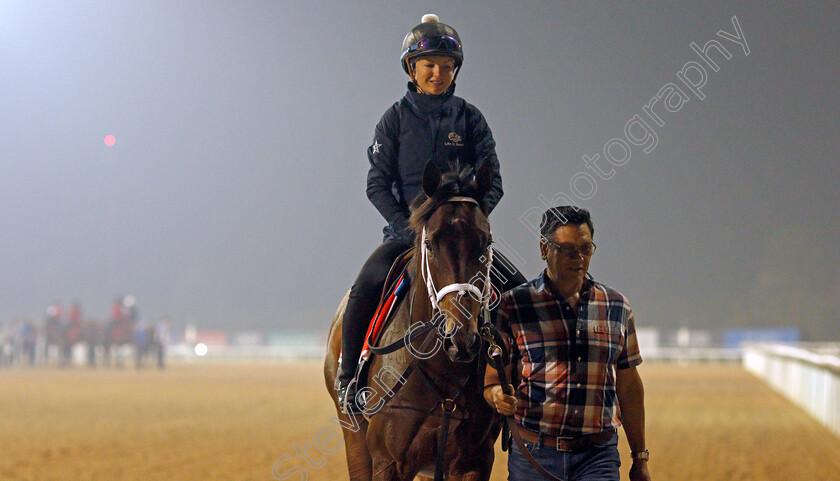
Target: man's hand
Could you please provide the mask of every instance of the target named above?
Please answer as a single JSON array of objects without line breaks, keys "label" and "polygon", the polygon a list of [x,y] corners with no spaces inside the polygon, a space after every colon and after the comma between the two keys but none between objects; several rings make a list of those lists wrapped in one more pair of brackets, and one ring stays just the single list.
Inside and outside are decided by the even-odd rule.
[{"label": "man's hand", "polygon": [[[510,416],[515,412],[517,403],[516,398],[511,395],[505,395],[501,385],[494,385],[484,390],[484,397],[488,404],[501,414],[505,416]],[[510,385],[510,391],[513,392],[513,385]]]},{"label": "man's hand", "polygon": [[647,461],[641,460],[633,460],[633,463],[629,472],[629,477],[630,481],[651,481],[651,477],[647,465]]},{"label": "man's hand", "polygon": [[[636,367],[616,370],[616,391],[621,409],[621,420],[631,451],[640,452],[644,450],[646,445],[645,434],[644,388]],[[634,459],[630,472],[630,481],[649,481],[650,477],[646,460]]]}]

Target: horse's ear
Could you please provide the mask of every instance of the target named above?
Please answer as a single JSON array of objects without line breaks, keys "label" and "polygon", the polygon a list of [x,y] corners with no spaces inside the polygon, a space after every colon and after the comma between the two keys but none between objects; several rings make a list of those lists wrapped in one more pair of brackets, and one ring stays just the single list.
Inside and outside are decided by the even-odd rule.
[{"label": "horse's ear", "polygon": [[424,168],[423,179],[423,189],[427,197],[431,198],[439,187],[441,179],[441,173],[433,161],[429,160]]},{"label": "horse's ear", "polygon": [[493,185],[493,168],[490,162],[485,159],[481,166],[476,173],[475,177],[475,181],[479,197],[479,198],[483,199],[485,195],[489,192]]}]

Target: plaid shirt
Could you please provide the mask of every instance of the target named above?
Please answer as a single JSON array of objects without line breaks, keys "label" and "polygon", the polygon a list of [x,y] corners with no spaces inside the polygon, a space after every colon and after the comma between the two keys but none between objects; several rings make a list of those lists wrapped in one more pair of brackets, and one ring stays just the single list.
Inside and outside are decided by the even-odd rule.
[{"label": "plaid shirt", "polygon": [[546,283],[546,270],[538,277],[503,294],[497,321],[511,351],[513,362],[521,361],[520,380],[515,392],[518,402],[515,418],[525,429],[551,436],[576,436],[595,433],[620,426],[620,412],[617,401],[615,369],[626,369],[642,363],[636,337],[633,315],[625,297],[617,291],[597,282],[587,272],[582,288],[576,314],[565,299],[557,299]]}]

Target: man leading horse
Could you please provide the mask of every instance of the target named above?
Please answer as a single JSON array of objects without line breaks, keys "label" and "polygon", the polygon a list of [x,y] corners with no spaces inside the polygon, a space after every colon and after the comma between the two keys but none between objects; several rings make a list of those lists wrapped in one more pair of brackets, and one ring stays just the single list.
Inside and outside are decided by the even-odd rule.
[{"label": "man leading horse", "polygon": [[[573,206],[549,208],[543,215],[540,248],[547,267],[537,278],[504,294],[498,316],[499,330],[512,351],[512,362],[504,368],[486,370],[484,397],[502,415],[515,417],[511,423],[518,442],[512,446],[508,457],[509,481],[537,480],[544,471],[555,479],[585,481],[619,481],[618,427],[623,425],[631,451],[630,481],[650,481],[645,434],[644,388],[636,366],[642,362],[636,336],[634,317],[626,297],[594,279],[589,272],[589,264],[597,246],[593,243],[594,225],[588,210]],[[512,366],[518,366],[515,385],[506,384],[513,373]]]}]

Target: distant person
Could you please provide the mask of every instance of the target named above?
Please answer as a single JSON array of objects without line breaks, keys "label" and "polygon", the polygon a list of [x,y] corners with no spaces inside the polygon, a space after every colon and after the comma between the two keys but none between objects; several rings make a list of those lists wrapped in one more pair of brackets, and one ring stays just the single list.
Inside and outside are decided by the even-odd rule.
[{"label": "distant person", "polygon": [[[631,481],[650,481],[647,462],[643,384],[636,368],[642,361],[637,342],[633,315],[626,298],[618,292],[596,281],[587,271],[596,247],[592,240],[594,228],[589,212],[582,208],[563,206],[547,210],[542,216],[540,251],[547,267],[537,278],[503,295],[497,319],[500,331],[511,349],[512,362],[505,370],[511,380],[512,366],[518,366],[516,387],[510,386],[516,396],[504,395],[498,372],[489,365],[486,371],[484,397],[491,406],[505,416],[513,415],[526,447],[537,463],[559,478],[582,481],[619,481],[618,427],[623,425],[632,454]],[[543,478],[513,442],[508,457],[509,481],[535,480]]]},{"label": "distant person", "polygon": [[27,362],[30,367],[34,367],[36,363],[36,349],[38,337],[38,331],[33,320],[26,320],[21,324],[20,329],[19,336],[21,343],[22,356]]},{"label": "distant person", "polygon": [[133,342],[135,350],[135,365],[137,369],[142,369],[142,363],[149,350],[150,342],[151,341],[148,323],[145,320],[141,319],[134,324],[133,338]]},{"label": "distant person", "polygon": [[132,322],[138,321],[140,317],[136,301],[136,297],[132,295],[128,295],[123,298],[122,303],[122,310],[123,314],[128,321],[134,323]]},{"label": "distant person", "polygon": [[[356,402],[354,377],[367,328],[377,306],[386,276],[395,259],[411,247],[413,240],[408,225],[410,203],[421,192],[424,167],[428,161],[433,161],[442,173],[459,167],[470,166],[476,168],[489,161],[494,173],[493,187],[485,198],[486,214],[490,213],[503,195],[501,174],[491,131],[481,112],[462,98],[454,96],[455,80],[464,60],[460,37],[453,27],[439,22],[438,16],[424,15],[421,23],[412,28],[403,41],[400,62],[410,80],[406,94],[386,111],[375,129],[373,142],[367,151],[370,166],[367,178],[367,196],[388,223],[384,230],[384,241],[365,262],[351,289],[343,319],[341,367],[338,377],[339,384],[338,403],[345,411],[360,412],[361,408]],[[492,278],[497,291],[512,287],[526,281],[517,269],[496,250],[493,261],[495,273],[501,273],[504,279]]]},{"label": "distant person", "polygon": [[156,349],[157,357],[157,365],[159,369],[165,369],[165,362],[166,352],[168,348],[170,334],[169,331],[169,322],[168,318],[163,318],[156,323],[154,328],[153,341]]},{"label": "distant person", "polygon": [[68,311],[66,319],[64,321],[64,336],[62,348],[62,365],[70,365],[72,362],[72,350],[74,345],[82,341],[82,311],[79,302],[74,302]]},{"label": "distant person", "polygon": [[44,345],[44,356],[45,364],[49,364],[55,360],[59,365],[61,361],[61,348],[64,343],[64,323],[63,310],[61,304],[57,301],[55,301],[47,307],[45,318],[44,333],[45,340]]},{"label": "distant person", "polygon": [[82,312],[80,304],[78,302],[74,302],[68,312],[67,321],[67,328],[66,337],[70,344],[73,344],[80,341],[82,336]]},{"label": "distant person", "polygon": [[123,305],[122,298],[118,297],[114,299],[111,307],[109,317],[110,321],[116,323],[128,317],[126,313]]}]

